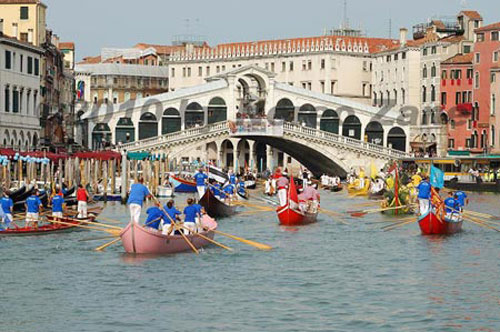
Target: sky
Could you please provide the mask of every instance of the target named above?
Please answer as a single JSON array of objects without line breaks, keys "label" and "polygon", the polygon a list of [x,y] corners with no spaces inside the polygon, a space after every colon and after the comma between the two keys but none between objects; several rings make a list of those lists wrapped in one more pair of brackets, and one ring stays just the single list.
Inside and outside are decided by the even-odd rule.
[{"label": "sky", "polygon": [[[77,59],[93,55],[99,55],[102,47],[128,48],[140,42],[159,44],[170,44],[175,36],[186,34],[200,35],[212,46],[219,43],[315,36],[322,35],[326,28],[337,28],[343,20],[343,0],[165,0],[42,0],[48,6],[47,25],[64,41],[73,41],[76,45]],[[482,14],[486,25],[500,20],[500,14],[495,0],[347,0],[347,16],[352,27],[361,28],[371,37],[388,37],[391,30],[393,38],[398,38],[400,26],[410,28],[415,24],[425,22],[430,18],[436,16],[455,16],[463,8],[477,10]]]}]

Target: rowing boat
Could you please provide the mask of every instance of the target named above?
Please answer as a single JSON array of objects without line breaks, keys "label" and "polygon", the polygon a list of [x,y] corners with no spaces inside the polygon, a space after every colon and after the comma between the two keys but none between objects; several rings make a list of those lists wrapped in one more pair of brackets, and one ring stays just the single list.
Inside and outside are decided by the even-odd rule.
[{"label": "rowing boat", "polygon": [[[142,254],[173,254],[182,252],[191,251],[192,249],[184,238],[180,235],[176,235],[170,236],[161,234],[161,231],[135,224],[130,223],[120,234],[123,247],[127,253]],[[195,234],[187,235],[186,236],[196,249],[208,246],[210,242]],[[202,219],[202,224],[208,222],[212,225],[211,230],[217,229],[217,223],[212,219],[205,215]],[[214,238],[214,231],[205,231],[200,234],[210,239]]]},{"label": "rowing boat", "polygon": [[290,183],[287,203],[283,206],[277,207],[277,213],[280,225],[287,226],[297,226],[309,224],[316,222],[317,220],[318,213],[311,213],[305,212],[300,210],[298,201],[298,197],[295,184],[292,176]]},{"label": "rowing boat", "polygon": [[195,182],[190,181],[171,175],[169,179],[174,188],[175,193],[176,192],[187,193],[193,193],[197,191],[197,187]]},{"label": "rowing boat", "polygon": [[423,235],[449,235],[457,233],[461,231],[463,222],[461,216],[452,220],[445,217],[441,219],[432,210],[426,214],[422,216],[418,219],[420,229]]},{"label": "rowing boat", "polygon": [[211,190],[206,190],[204,196],[200,199],[199,204],[204,207],[209,216],[213,218],[222,218],[229,217],[236,214],[236,208],[227,204],[216,197]]},{"label": "rowing boat", "polygon": [[330,191],[333,192],[339,192],[343,190],[343,186],[342,183],[337,184],[339,185],[335,185],[331,186],[331,187]]}]

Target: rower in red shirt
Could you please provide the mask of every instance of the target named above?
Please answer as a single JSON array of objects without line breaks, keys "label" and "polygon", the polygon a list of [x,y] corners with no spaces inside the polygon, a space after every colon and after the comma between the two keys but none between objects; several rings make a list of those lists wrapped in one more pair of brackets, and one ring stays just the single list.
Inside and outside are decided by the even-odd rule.
[{"label": "rower in red shirt", "polygon": [[78,214],[77,218],[82,219],[88,218],[87,217],[87,205],[89,197],[89,195],[87,191],[83,186],[82,184],[79,184],[78,189],[76,194],[78,205]]}]

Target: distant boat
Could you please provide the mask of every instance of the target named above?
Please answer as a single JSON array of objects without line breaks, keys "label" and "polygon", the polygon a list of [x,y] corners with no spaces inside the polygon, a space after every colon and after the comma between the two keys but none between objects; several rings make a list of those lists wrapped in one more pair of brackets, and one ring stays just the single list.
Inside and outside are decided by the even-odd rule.
[{"label": "distant boat", "polygon": [[207,189],[203,197],[200,199],[199,204],[204,207],[208,215],[213,218],[222,218],[229,217],[236,214],[236,208],[227,204],[221,200],[216,197],[211,190]]},{"label": "distant boat", "polygon": [[168,186],[158,186],[158,197],[163,198],[167,198],[174,197],[174,191],[172,187]]},{"label": "distant boat", "polygon": [[[180,235],[167,236],[162,234],[161,231],[130,223],[120,234],[120,235],[124,249],[127,253],[142,254],[173,254],[183,252],[191,251],[192,249],[184,238]],[[196,249],[208,246],[210,242],[195,234],[186,235],[186,236]],[[211,231],[201,232],[200,234],[211,239],[214,239],[214,232]],[[214,225],[213,230],[217,229],[217,223],[213,220],[209,221]],[[207,215],[202,218],[209,218]]]},{"label": "distant boat", "polygon": [[312,213],[302,212],[299,208],[298,197],[297,192],[293,178],[290,179],[290,183],[288,196],[288,200],[285,206],[282,206],[277,209],[278,218],[281,225],[286,226],[295,226],[304,225],[316,222],[317,220],[318,213]]},{"label": "distant boat", "polygon": [[171,175],[169,178],[175,192],[188,193],[193,193],[197,192],[197,187],[195,182],[190,181]]},{"label": "distant boat", "polygon": [[462,225],[463,221],[461,216],[458,217],[456,221],[450,220],[444,218],[443,220],[436,215],[433,211],[432,211],[420,217],[418,221],[421,231],[423,235],[449,235],[457,233],[462,230]]}]

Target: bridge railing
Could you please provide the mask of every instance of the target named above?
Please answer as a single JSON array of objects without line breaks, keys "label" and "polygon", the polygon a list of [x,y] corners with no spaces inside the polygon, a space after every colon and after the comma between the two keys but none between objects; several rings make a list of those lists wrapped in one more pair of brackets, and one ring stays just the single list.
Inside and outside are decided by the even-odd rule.
[{"label": "bridge railing", "polygon": [[231,136],[267,136],[282,137],[284,134],[284,120],[252,119],[240,119],[236,121],[231,121],[228,123],[231,131]]}]

